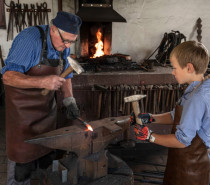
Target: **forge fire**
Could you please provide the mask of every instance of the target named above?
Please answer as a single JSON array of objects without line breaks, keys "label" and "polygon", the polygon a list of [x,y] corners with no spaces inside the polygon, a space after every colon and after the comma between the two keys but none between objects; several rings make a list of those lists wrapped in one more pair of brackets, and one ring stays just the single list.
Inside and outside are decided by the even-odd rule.
[{"label": "forge fire", "polygon": [[104,55],[103,46],[102,36],[101,29],[99,28],[96,34],[97,39],[97,43],[95,45],[96,51],[92,58],[94,58],[99,57]]}]

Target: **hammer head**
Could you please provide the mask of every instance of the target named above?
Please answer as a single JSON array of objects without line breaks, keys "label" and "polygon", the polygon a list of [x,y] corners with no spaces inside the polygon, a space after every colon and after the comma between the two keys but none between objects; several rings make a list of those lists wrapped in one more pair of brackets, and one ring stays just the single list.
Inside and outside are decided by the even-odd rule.
[{"label": "hammer head", "polygon": [[84,72],[84,70],[80,64],[75,60],[69,57],[67,57],[67,59],[70,65],[77,74],[79,74],[83,72]]},{"label": "hammer head", "polygon": [[147,96],[146,95],[142,95],[138,94],[139,95],[134,95],[126,97],[124,97],[124,100],[127,104],[127,102],[131,102],[138,101],[143,98]]}]

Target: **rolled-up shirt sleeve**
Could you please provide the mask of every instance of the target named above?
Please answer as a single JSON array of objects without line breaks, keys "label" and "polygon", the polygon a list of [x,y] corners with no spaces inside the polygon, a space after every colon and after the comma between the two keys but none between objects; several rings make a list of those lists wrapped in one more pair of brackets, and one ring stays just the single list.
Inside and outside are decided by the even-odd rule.
[{"label": "rolled-up shirt sleeve", "polygon": [[31,40],[20,36],[16,38],[13,43],[7,58],[5,61],[5,66],[2,68],[1,73],[3,74],[7,71],[15,71],[23,73],[27,72],[34,64],[36,60],[38,63],[38,58],[34,58],[35,55],[33,51],[35,51],[33,48],[37,46],[37,43],[32,40]]},{"label": "rolled-up shirt sleeve", "polygon": [[192,145],[191,144],[191,142],[196,135],[196,133],[200,130],[202,122],[203,117],[205,112],[206,104],[202,96],[197,96],[195,92],[194,94],[189,96],[187,100],[185,102],[183,106],[182,116],[181,117],[180,124],[176,127],[177,129],[175,133],[176,138],[182,143],[186,146]]},{"label": "rolled-up shirt sleeve", "polygon": [[14,63],[7,63],[7,65],[6,66],[2,68],[1,73],[3,74],[7,71],[14,71],[22,73],[24,73],[25,67],[21,65],[18,65]]}]

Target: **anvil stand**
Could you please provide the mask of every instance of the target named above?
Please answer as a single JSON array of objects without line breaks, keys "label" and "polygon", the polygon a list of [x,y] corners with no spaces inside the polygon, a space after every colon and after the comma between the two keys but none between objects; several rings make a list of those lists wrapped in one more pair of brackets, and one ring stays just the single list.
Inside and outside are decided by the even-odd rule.
[{"label": "anvil stand", "polygon": [[[54,149],[59,149],[64,150],[70,153],[64,158],[63,158],[58,161],[53,161],[53,165],[47,169],[47,185],[99,185],[133,185],[134,183],[133,177],[133,173],[126,163],[117,157],[109,153],[105,148],[110,144],[114,144],[120,141],[124,140],[125,136],[127,137],[129,126],[128,117],[123,116],[125,117],[109,118],[95,121],[90,123],[94,130],[93,132],[84,130],[84,126],[78,123],[72,126],[61,128],[35,137],[25,142],[37,144]],[[126,118],[126,121],[116,124],[118,120],[122,120]]]}]

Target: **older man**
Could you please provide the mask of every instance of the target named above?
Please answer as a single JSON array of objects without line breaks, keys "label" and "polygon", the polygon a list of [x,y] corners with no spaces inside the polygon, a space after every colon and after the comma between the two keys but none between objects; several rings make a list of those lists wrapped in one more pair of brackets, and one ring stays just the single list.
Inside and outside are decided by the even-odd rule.
[{"label": "older man", "polygon": [[[37,168],[37,166],[42,167],[41,164],[47,164],[42,168],[47,167],[48,163],[45,159],[48,159],[53,156],[51,149],[40,146],[25,143],[24,140],[45,132],[47,132],[56,128],[56,104],[54,95],[55,91],[61,88],[64,98],[63,102],[67,109],[67,118],[72,119],[79,116],[79,110],[73,97],[71,79],[73,74],[68,75],[65,79],[58,76],[69,66],[67,58],[70,54],[70,45],[76,40],[82,21],[78,16],[65,12],[58,12],[57,16],[51,21],[51,26],[43,25],[35,27],[30,27],[22,31],[15,39],[5,62],[5,66],[1,72],[3,76],[3,83],[5,84],[6,104],[6,138],[8,162],[8,185],[23,184],[30,184],[30,178],[31,172]],[[42,89],[48,89],[52,91],[46,96],[41,96]],[[41,159],[42,163],[38,164]]]}]

